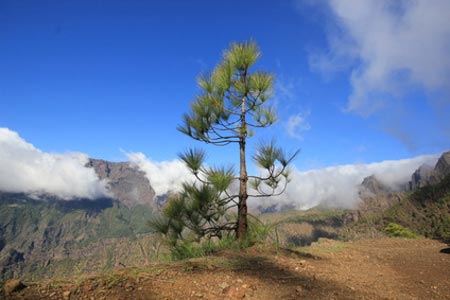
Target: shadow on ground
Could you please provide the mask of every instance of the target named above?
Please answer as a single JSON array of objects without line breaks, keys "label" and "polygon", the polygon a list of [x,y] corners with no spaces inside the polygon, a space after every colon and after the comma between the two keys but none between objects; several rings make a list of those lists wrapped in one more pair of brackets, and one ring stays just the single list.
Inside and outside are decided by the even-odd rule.
[{"label": "shadow on ground", "polygon": [[440,250],[440,253],[450,254],[450,247],[448,248],[444,248]]},{"label": "shadow on ground", "polygon": [[[319,279],[314,275],[309,274],[300,267],[295,270],[296,264],[301,265],[301,260],[303,264],[308,263],[308,260],[320,260],[321,258],[308,253],[299,252],[294,250],[280,249],[278,255],[274,252],[273,256],[241,253],[227,253],[223,254],[229,267],[224,267],[235,274],[235,278],[241,278],[245,283],[245,278],[251,277],[261,282],[261,285],[273,293],[274,299],[334,299],[340,295],[340,299],[361,299],[361,293],[357,293],[348,287],[340,285],[335,282],[327,280]],[[199,273],[208,272],[208,269],[203,265],[189,265],[189,272]],[[278,261],[275,257],[286,262],[284,263]]]},{"label": "shadow on ground", "polygon": [[308,246],[315,242],[319,240],[319,238],[323,238],[336,239],[338,236],[338,234],[333,232],[329,232],[329,231],[318,228],[314,228],[311,234],[305,235],[292,235],[287,237],[287,243],[290,245],[303,247],[304,246]]}]

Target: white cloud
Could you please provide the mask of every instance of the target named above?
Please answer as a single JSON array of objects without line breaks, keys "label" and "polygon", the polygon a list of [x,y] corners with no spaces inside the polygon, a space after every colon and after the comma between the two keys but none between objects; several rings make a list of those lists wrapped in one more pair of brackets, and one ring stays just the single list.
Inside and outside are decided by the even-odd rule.
[{"label": "white cloud", "polygon": [[292,171],[292,180],[289,184],[285,193],[281,197],[265,199],[262,203],[257,200],[252,200],[252,204],[259,204],[269,206],[276,204],[280,206],[285,205],[293,205],[298,209],[307,209],[322,204],[337,207],[350,208],[355,206],[359,202],[358,193],[358,187],[366,176],[374,175],[382,182],[392,187],[396,187],[409,181],[412,174],[419,166],[426,163],[432,165],[436,162],[438,156],[430,155],[413,158],[394,161],[385,161],[377,163],[346,165],[331,167],[303,172],[296,170]]},{"label": "white cloud", "polygon": [[450,90],[450,61],[447,56],[450,51],[450,0],[401,0],[397,1],[383,0],[367,0],[363,1],[345,0],[327,0],[337,28],[329,31],[329,52],[321,55],[315,54],[310,58],[311,66],[326,73],[342,69],[342,65],[352,66],[350,81],[352,88],[352,92],[348,99],[347,110],[367,115],[383,107],[386,99],[402,97],[411,87],[419,87],[428,92],[443,91],[447,94]]},{"label": "white cloud", "polygon": [[[291,205],[298,209],[306,209],[322,204],[337,207],[349,208],[358,203],[358,187],[366,176],[375,175],[382,182],[392,187],[396,188],[408,182],[413,172],[423,164],[433,165],[437,160],[437,155],[426,155],[408,159],[385,161],[377,163],[345,165],[312,170],[302,172],[295,169],[292,172],[292,180],[284,194],[278,197],[265,199],[250,199],[250,205],[272,206],[274,203],[280,206]],[[131,163],[136,165],[145,172],[155,190],[157,195],[163,195],[171,191],[179,191],[183,182],[193,181],[193,176],[180,160],[157,162],[151,160],[142,153],[127,153],[128,158]]]},{"label": "white cloud", "polygon": [[277,79],[275,83],[275,93],[273,97],[275,102],[279,105],[280,102],[289,103],[296,100],[297,98],[297,91],[298,81],[297,83],[295,82],[291,79],[285,79],[281,76]]},{"label": "white cloud", "polygon": [[311,129],[311,127],[309,123],[306,119],[309,115],[309,111],[305,113],[299,113],[295,115],[290,116],[285,124],[286,131],[289,136],[300,140],[304,140],[303,139],[302,133]]},{"label": "white cloud", "polygon": [[156,195],[163,195],[169,192],[174,192],[179,191],[183,182],[192,181],[193,176],[182,161],[177,160],[158,162],[153,161],[145,156],[143,153],[138,152],[136,153],[126,153],[127,156],[130,162],[135,165],[144,172],[149,180],[151,185],[155,191]]},{"label": "white cloud", "polygon": [[31,144],[27,142],[15,132],[7,128],[0,128],[0,190],[8,192],[41,193],[50,193],[65,199],[77,197],[88,198],[92,199],[107,195],[106,182],[99,180],[93,169],[85,167],[88,160],[86,155],[79,153],[57,154],[44,152],[36,148]]}]

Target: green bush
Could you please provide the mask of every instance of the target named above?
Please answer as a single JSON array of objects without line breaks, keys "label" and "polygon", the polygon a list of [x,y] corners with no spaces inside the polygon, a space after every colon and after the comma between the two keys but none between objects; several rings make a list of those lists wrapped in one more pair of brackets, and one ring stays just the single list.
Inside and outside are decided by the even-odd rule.
[{"label": "green bush", "polygon": [[184,259],[197,257],[204,256],[205,254],[201,246],[197,245],[196,245],[192,242],[185,241],[178,243],[171,248],[171,256],[173,260],[180,260]]},{"label": "green bush", "polygon": [[207,256],[224,249],[229,249],[234,248],[236,241],[234,237],[226,236],[219,240],[206,239],[201,242],[186,241],[182,241],[171,245],[170,249],[171,255],[172,260],[179,260],[191,258]]},{"label": "green bush", "polygon": [[247,239],[242,246],[245,248],[246,247],[257,244],[262,244],[266,243],[270,241],[276,242],[276,227],[280,224],[276,223],[265,223],[260,220],[256,217],[250,215],[248,226],[249,226],[248,231]]},{"label": "green bush", "polygon": [[395,223],[390,223],[389,225],[384,228],[384,232],[390,237],[396,237],[411,238],[413,239],[418,237],[417,234],[416,234],[407,228]]},{"label": "green bush", "polygon": [[252,216],[248,223],[249,225],[247,237],[243,241],[236,240],[234,234],[224,234],[221,239],[204,239],[200,242],[195,242],[191,240],[173,241],[168,243],[171,254],[171,258],[174,260],[180,260],[190,258],[206,256],[210,255],[225,249],[236,250],[248,248],[256,244],[261,244],[265,243],[269,240],[276,240],[273,236],[276,224],[265,224],[256,218]]}]

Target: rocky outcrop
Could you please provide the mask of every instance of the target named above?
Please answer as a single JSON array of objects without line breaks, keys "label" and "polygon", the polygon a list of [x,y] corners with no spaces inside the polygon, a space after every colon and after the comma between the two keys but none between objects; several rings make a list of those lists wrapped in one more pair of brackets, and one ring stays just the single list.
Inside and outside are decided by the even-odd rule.
[{"label": "rocky outcrop", "polygon": [[394,205],[399,202],[403,199],[402,193],[394,191],[386,185],[379,181],[374,175],[365,178],[360,186],[359,191],[359,196],[361,200],[358,207],[358,211],[363,215],[369,213],[380,212]]},{"label": "rocky outcrop", "polygon": [[100,179],[105,179],[109,182],[108,187],[115,199],[116,199],[128,207],[132,207],[139,204],[149,205],[154,208],[158,207],[155,201],[155,192],[151,186],[149,181],[144,172],[141,171],[127,162],[109,162],[104,160],[94,159],[90,159],[87,166],[94,168]]},{"label": "rocky outcrop", "polygon": [[443,153],[436,164],[434,170],[434,174],[438,180],[442,180],[443,179],[448,175],[450,174],[450,151]]},{"label": "rocky outcrop", "polygon": [[423,165],[414,172],[408,185],[407,188],[408,191],[414,191],[425,186],[438,184],[440,182],[447,176],[450,174],[450,151],[449,151],[442,154],[434,167]]},{"label": "rocky outcrop", "polygon": [[387,186],[379,181],[374,175],[364,178],[362,184],[361,182],[360,195],[362,195],[360,196],[385,194],[391,191],[391,189]]},{"label": "rocky outcrop", "polygon": [[410,183],[409,184],[409,190],[413,191],[414,190],[421,188],[430,184],[430,181],[433,170],[433,167],[430,166],[425,164],[420,167],[412,174]]}]

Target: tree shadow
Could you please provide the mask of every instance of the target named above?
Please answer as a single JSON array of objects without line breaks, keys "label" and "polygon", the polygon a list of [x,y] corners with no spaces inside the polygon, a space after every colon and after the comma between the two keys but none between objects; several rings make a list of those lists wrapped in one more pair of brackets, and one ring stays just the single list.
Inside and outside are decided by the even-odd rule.
[{"label": "tree shadow", "polygon": [[291,257],[294,256],[297,258],[302,259],[300,258],[306,259],[311,259],[318,260],[322,259],[318,256],[311,254],[312,253],[302,252],[294,249],[286,248],[280,248],[280,251],[284,254],[290,255]]},{"label": "tree shadow", "polygon": [[[272,258],[265,256],[239,256],[228,257],[237,264],[231,269],[238,276],[249,276],[263,281],[270,286],[273,286],[280,294],[281,299],[296,297],[295,294],[300,299],[305,299],[309,296],[315,299],[330,299],[338,294],[345,295],[345,299],[360,299],[361,295],[348,287],[340,285],[333,281],[321,279],[317,279],[315,275],[309,274],[301,269],[294,271],[292,266],[284,266]],[[303,258],[310,259],[318,259],[314,255],[301,253],[294,251],[291,252]],[[300,289],[301,295],[297,294]]]}]

